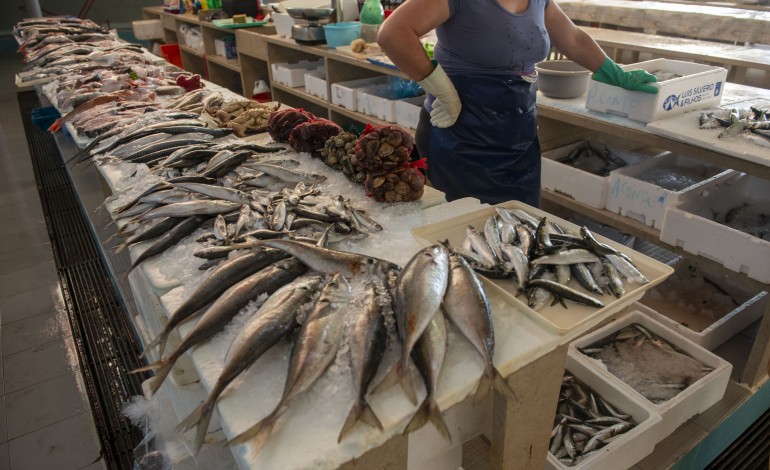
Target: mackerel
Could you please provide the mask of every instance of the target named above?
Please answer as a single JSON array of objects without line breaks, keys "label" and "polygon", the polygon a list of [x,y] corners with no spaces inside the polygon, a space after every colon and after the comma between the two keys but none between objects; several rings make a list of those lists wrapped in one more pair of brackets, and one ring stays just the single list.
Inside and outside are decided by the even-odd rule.
[{"label": "mackerel", "polygon": [[257,423],[230,440],[228,444],[241,444],[251,440],[251,455],[259,453],[266,442],[277,421],[292,401],[305,392],[314,384],[334,361],[338,348],[343,336],[345,314],[351,297],[350,288],[340,274],[335,274],[324,288],[319,298],[300,329],[294,344],[289,362],[289,369],[281,399],[273,411]]},{"label": "mackerel", "polygon": [[189,191],[225,201],[228,201],[242,205],[247,205],[251,203],[252,199],[248,194],[238,190],[221,186],[191,182],[182,182],[178,183],[172,183],[172,185]]},{"label": "mackerel", "polygon": [[174,364],[182,354],[194,346],[208,339],[220,331],[234,318],[236,314],[252,300],[263,294],[271,294],[279,288],[291,281],[305,272],[307,268],[295,259],[286,259],[273,264],[239,282],[226,290],[204,313],[193,328],[174,351],[166,358],[155,363],[135,370],[137,372],[156,369],[156,374],[149,386],[152,395],[156,392],[170,372]]},{"label": "mackerel", "polygon": [[338,437],[338,443],[350,432],[359,420],[374,428],[383,431],[383,426],[365,398],[368,387],[374,377],[384,353],[387,341],[387,331],[385,325],[385,319],[382,309],[377,300],[377,290],[375,284],[370,280],[364,288],[364,296],[362,302],[361,309],[352,321],[348,337],[349,351],[355,396],[355,400]]},{"label": "mackerel", "polygon": [[240,204],[228,201],[216,200],[195,200],[186,202],[171,204],[153,209],[139,217],[139,220],[147,220],[162,217],[182,217],[196,215],[213,215],[227,213],[239,208]]},{"label": "mackerel", "polygon": [[314,293],[319,289],[322,279],[320,275],[301,277],[282,287],[270,296],[254,315],[243,327],[233,341],[227,353],[223,369],[206,399],[176,428],[180,431],[185,431],[197,426],[193,450],[196,456],[203,444],[216,401],[227,387],[273,346],[292,332],[298,325],[296,318],[300,307],[310,301]]},{"label": "mackerel", "polygon": [[126,277],[141,263],[147,259],[163,252],[168,248],[174,245],[179,241],[192,233],[205,221],[205,217],[199,216],[192,216],[177,224],[167,232],[155,240],[152,245],[145,250],[134,262],[126,272]]},{"label": "mackerel", "polygon": [[492,388],[511,399],[515,399],[513,391],[494,365],[494,353],[495,337],[491,310],[481,281],[462,256],[449,252],[449,265],[448,284],[443,300],[444,311],[449,319],[458,329],[480,354],[484,362],[484,369],[478,385],[475,397],[477,401],[486,396]]},{"label": "mackerel", "polygon": [[245,254],[226,261],[215,267],[201,283],[170,316],[168,321],[159,335],[145,347],[145,353],[159,345],[159,357],[162,357],[167,339],[171,331],[184,321],[198,312],[232,286],[249,276],[289,256],[279,250],[267,249],[257,249]]}]

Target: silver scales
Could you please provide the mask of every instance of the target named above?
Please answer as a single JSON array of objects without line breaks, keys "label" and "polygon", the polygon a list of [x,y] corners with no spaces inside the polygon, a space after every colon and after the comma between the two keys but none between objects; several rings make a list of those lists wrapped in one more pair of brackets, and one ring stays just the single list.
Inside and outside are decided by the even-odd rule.
[{"label": "silver scales", "polygon": [[327,23],[334,20],[329,20],[335,12],[335,8],[289,8],[285,11],[293,18],[306,20],[308,24],[296,24],[292,26],[292,38],[298,43],[308,45],[324,44],[326,41],[322,22]]}]

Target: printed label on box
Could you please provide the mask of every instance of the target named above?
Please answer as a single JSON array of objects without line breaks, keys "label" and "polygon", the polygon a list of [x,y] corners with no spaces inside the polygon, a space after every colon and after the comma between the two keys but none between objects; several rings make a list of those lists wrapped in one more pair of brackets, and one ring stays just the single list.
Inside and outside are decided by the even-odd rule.
[{"label": "printed label on box", "polygon": [[670,111],[677,107],[686,107],[690,105],[695,104],[710,98],[721,95],[722,82],[720,81],[715,83],[711,83],[694,87],[686,90],[678,94],[671,94],[662,102],[662,108],[666,111]]}]

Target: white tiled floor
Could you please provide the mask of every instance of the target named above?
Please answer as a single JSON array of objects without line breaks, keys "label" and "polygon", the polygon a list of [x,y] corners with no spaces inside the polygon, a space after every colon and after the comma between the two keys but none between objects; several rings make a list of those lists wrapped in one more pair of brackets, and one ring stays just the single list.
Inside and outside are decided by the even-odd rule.
[{"label": "white tiled floor", "polygon": [[0,109],[4,111],[0,115],[0,470],[87,469],[106,469],[100,455],[100,446],[78,365],[66,313],[61,307],[59,288],[53,257],[18,108],[13,76],[22,67],[20,57],[7,51],[0,54]]}]

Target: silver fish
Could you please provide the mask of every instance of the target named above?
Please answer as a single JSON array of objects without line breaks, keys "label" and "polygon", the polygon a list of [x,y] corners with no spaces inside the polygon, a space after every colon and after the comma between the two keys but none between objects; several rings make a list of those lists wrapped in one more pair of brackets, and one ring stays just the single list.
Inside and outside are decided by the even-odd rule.
[{"label": "silver fish", "polygon": [[351,297],[350,288],[340,274],[335,274],[324,288],[319,298],[300,329],[294,344],[289,362],[289,368],[282,397],[273,411],[254,425],[240,433],[228,442],[229,445],[241,444],[252,440],[251,453],[258,453],[264,445],[277,421],[292,401],[306,391],[319,379],[334,360],[340,343],[343,338],[345,313]]},{"label": "silver fish", "polygon": [[349,349],[349,355],[356,399],[340,432],[338,439],[338,443],[348,434],[359,420],[382,431],[383,427],[376,415],[369,405],[365,398],[368,387],[374,377],[385,350],[387,339],[387,331],[385,327],[385,318],[377,301],[377,291],[373,282],[369,282],[365,287],[364,297],[360,312],[355,316],[348,335]]},{"label": "silver fish", "polygon": [[609,260],[622,276],[626,278],[629,282],[641,284],[647,284],[649,281],[628,259],[623,256],[615,255],[605,255],[605,258]]},{"label": "silver fish", "polygon": [[449,258],[447,250],[441,245],[432,245],[421,250],[410,259],[398,277],[394,303],[399,335],[402,340],[401,357],[378,387],[387,387],[399,381],[411,403],[416,403],[416,394],[411,377],[410,364],[410,356],[414,346],[431,320],[436,315],[446,292],[449,273]]},{"label": "silver fish", "polygon": [[527,256],[519,247],[503,243],[501,246],[502,253],[509,259],[516,273],[519,290],[525,289],[524,288],[529,275],[529,268]]},{"label": "silver fish", "polygon": [[543,264],[550,264],[552,265],[567,264],[599,262],[599,258],[594,254],[584,249],[577,248],[558,252],[551,255],[541,256],[531,261],[531,268]]},{"label": "silver fish", "polygon": [[501,235],[495,217],[488,217],[485,223],[484,232],[484,237],[492,250],[497,260],[501,260],[503,259],[500,247],[501,241]]},{"label": "silver fish", "polygon": [[294,258],[279,261],[239,282],[228,289],[209,307],[175,351],[171,353],[168,357],[148,366],[137,369],[133,372],[157,369],[156,374],[150,385],[150,390],[152,394],[156,392],[170,372],[177,359],[190,348],[209,338],[223,329],[248,302],[264,293],[270,294],[305,272],[307,268]]},{"label": "silver fish", "polygon": [[227,213],[239,208],[240,204],[232,202],[219,200],[196,200],[181,203],[171,204],[153,209],[139,216],[138,220],[146,220],[163,217],[185,217],[199,215],[213,215]]},{"label": "silver fish", "polygon": [[473,250],[483,258],[487,264],[491,264],[493,266],[497,265],[498,260],[497,257],[487,241],[474,227],[469,225],[466,229],[466,237],[470,242]]},{"label": "silver fish", "polygon": [[495,367],[493,363],[495,339],[491,310],[481,281],[462,256],[450,252],[449,259],[449,273],[447,289],[443,301],[444,310],[450,320],[476,349],[484,361],[484,369],[477,388],[475,400],[482,399],[492,388],[515,401],[515,396],[509,385]]},{"label": "silver fish", "polygon": [[197,426],[196,435],[192,453],[197,454],[203,443],[216,401],[229,385],[268,350],[297,327],[296,316],[300,307],[308,302],[321,285],[322,277],[318,275],[299,278],[275,291],[244,326],[233,341],[227,354],[224,367],[204,402],[176,427],[181,432]]}]

